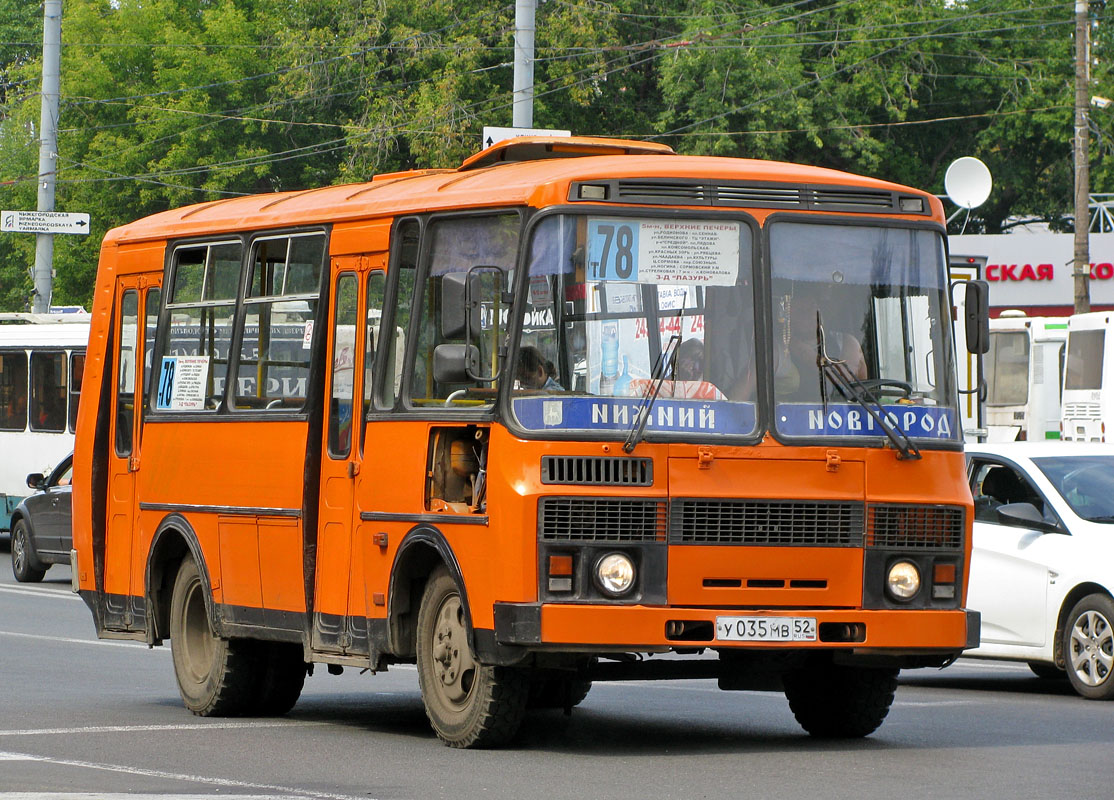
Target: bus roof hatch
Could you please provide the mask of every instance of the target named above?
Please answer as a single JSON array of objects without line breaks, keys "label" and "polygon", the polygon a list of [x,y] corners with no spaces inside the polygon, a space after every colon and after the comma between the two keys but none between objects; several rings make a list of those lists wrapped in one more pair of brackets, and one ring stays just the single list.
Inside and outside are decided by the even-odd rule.
[{"label": "bus roof hatch", "polygon": [[461,165],[458,171],[464,171],[484,168],[504,163],[597,155],[675,155],[674,149],[665,144],[629,140],[585,137],[558,137],[538,136],[534,137],[518,137],[501,141],[467,159]]}]

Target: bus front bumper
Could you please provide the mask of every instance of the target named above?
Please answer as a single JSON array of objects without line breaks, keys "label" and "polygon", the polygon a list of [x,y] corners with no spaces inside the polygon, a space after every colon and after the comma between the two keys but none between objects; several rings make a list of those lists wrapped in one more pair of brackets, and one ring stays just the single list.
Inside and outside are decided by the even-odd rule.
[{"label": "bus front bumper", "polygon": [[[724,648],[853,649],[857,652],[896,655],[958,652],[980,645],[980,612],[964,609],[942,610],[909,609],[893,610],[822,609],[756,610],[578,604],[496,603],[494,609],[494,638],[497,645],[539,650],[660,651],[698,647]],[[740,639],[740,619],[744,630],[751,620],[783,621],[812,637],[807,639],[779,640],[772,638]],[[764,630],[783,629],[781,625],[769,624],[748,632],[759,636]]]}]

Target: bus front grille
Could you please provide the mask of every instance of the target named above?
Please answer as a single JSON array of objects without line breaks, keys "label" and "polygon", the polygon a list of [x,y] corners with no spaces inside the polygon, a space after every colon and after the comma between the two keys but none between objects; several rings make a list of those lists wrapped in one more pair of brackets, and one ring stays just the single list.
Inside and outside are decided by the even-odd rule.
[{"label": "bus front grille", "polygon": [[1078,402],[1074,403],[1068,403],[1064,405],[1064,417],[1072,419],[1090,419],[1097,420],[1101,418],[1101,408],[1099,403]]},{"label": "bus front grille", "polygon": [[670,544],[790,545],[799,546],[857,547],[862,545],[864,529],[864,504],[856,502],[708,499],[689,499],[674,499],[670,512]]},{"label": "bus front grille", "polygon": [[544,497],[539,500],[539,532],[542,540],[551,541],[618,542],[664,542],[666,537],[665,501],[652,499],[596,498],[576,497]]},{"label": "bus front grille", "polygon": [[948,550],[959,550],[963,548],[965,525],[965,513],[962,507],[930,505],[871,505],[868,510],[868,518],[866,546],[876,548]]}]

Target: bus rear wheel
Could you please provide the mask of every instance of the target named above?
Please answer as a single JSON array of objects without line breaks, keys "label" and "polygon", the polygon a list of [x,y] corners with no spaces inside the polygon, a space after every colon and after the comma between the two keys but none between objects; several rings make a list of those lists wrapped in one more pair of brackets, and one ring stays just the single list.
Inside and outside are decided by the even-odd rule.
[{"label": "bus rear wheel", "polygon": [[782,675],[786,697],[797,721],[811,735],[818,738],[860,738],[868,735],[878,728],[888,713],[896,692],[898,670],[843,666],[824,662],[787,672]]},{"label": "bus rear wheel", "polygon": [[229,716],[252,710],[258,692],[253,684],[256,661],[249,641],[220,639],[213,633],[205,602],[205,588],[197,565],[191,557],[181,563],[172,592],[170,622],[171,649],[176,679],[185,706],[197,716]]},{"label": "bus rear wheel", "polygon": [[427,716],[437,736],[449,746],[463,748],[495,746],[509,741],[517,732],[525,714],[530,682],[522,671],[507,667],[484,665],[475,660],[468,643],[468,631],[461,594],[454,579],[444,568],[438,568],[431,576],[425,588],[418,615],[416,655],[420,688]]},{"label": "bus rear wheel", "polygon": [[585,700],[592,687],[591,680],[583,678],[561,677],[538,677],[534,676],[529,685],[528,708],[541,710],[552,709],[572,709]]},{"label": "bus rear wheel", "polygon": [[255,683],[257,693],[252,704],[252,712],[262,716],[280,716],[291,710],[297,702],[304,685],[307,669],[301,645],[283,642],[258,642],[256,655],[258,663]]}]

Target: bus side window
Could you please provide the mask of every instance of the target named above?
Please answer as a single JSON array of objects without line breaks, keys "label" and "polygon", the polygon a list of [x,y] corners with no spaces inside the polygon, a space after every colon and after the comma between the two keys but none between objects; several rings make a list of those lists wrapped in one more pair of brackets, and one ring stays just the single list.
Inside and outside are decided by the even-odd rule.
[{"label": "bus side window", "polygon": [[324,261],[325,238],[322,233],[259,239],[253,243],[252,273],[245,302],[244,325],[235,390],[235,406],[240,409],[300,411],[305,404],[314,330],[320,293],[320,278]]},{"label": "bus side window", "polygon": [[129,289],[124,293],[121,304],[121,326],[116,363],[117,376],[115,452],[119,456],[129,456],[132,451],[132,436],[135,408],[134,401],[136,357],[135,353],[138,333],[138,294],[136,290]]},{"label": "bus side window", "polygon": [[69,419],[69,432],[75,433],[85,358],[85,353],[75,353],[70,353]]},{"label": "bus side window", "polygon": [[27,382],[28,364],[26,352],[20,351],[0,354],[0,429],[21,431],[27,428],[27,411],[28,389]]},{"label": "bus side window", "polygon": [[[478,376],[492,376],[500,373],[498,355],[504,344],[502,337],[507,327],[509,306],[502,302],[503,290],[510,285],[518,247],[520,220],[515,214],[437,219],[431,223],[429,256],[424,286],[415,294],[415,306],[420,317],[410,383],[410,404],[429,409],[453,408],[457,410],[492,404],[495,381],[469,378],[461,382],[438,382],[434,369],[435,351],[442,344],[464,345],[466,341],[478,349]],[[464,330],[448,329],[442,307],[452,296],[462,301],[465,284],[473,300],[480,302],[467,336]],[[461,291],[448,291],[451,276]]]},{"label": "bus side window", "polygon": [[33,431],[64,432],[66,428],[67,374],[66,354],[62,352],[33,352],[31,358],[31,375],[30,426]]},{"label": "bus side window", "polygon": [[387,348],[386,362],[388,375],[394,374],[394,379],[384,379],[376,396],[376,406],[381,409],[392,409],[398,398],[401,386],[401,373],[406,345],[406,333],[409,329],[412,310],[416,302],[415,289],[420,230],[418,221],[406,220],[398,226],[393,235],[390,271],[395,282],[394,300],[392,309],[387,309],[381,320],[385,319],[389,327],[385,335],[380,327],[379,346]]},{"label": "bus side window", "polygon": [[153,368],[152,370],[153,351],[157,329],[161,302],[161,288],[155,287],[147,290],[144,306],[145,323],[144,340],[144,373],[143,404],[144,412],[148,411]]},{"label": "bus side window", "polygon": [[330,400],[328,422],[328,445],[329,455],[334,458],[346,458],[351,451],[351,439],[353,427],[354,382],[356,355],[356,336],[358,313],[358,284],[354,273],[344,273],[339,276],[336,282],[333,339],[333,355]]},{"label": "bus side window", "polygon": [[[172,273],[168,289],[166,322],[168,329],[162,338],[162,349],[151,373],[157,373],[156,409],[177,412],[198,412],[218,409],[224,394],[242,248],[238,241],[179,247],[173,254]],[[193,374],[189,381],[180,380],[187,370]]]},{"label": "bus side window", "polygon": [[[383,335],[381,323],[384,314],[385,302],[386,277],[384,272],[377,270],[369,274],[367,284],[365,326],[365,349],[362,410],[361,417],[366,427],[366,421],[371,405],[374,389],[374,366],[376,354],[376,346]],[[397,397],[403,360],[399,346],[404,344],[404,336],[388,337],[395,342],[395,346],[386,356],[386,380],[394,384],[388,391]]]}]

